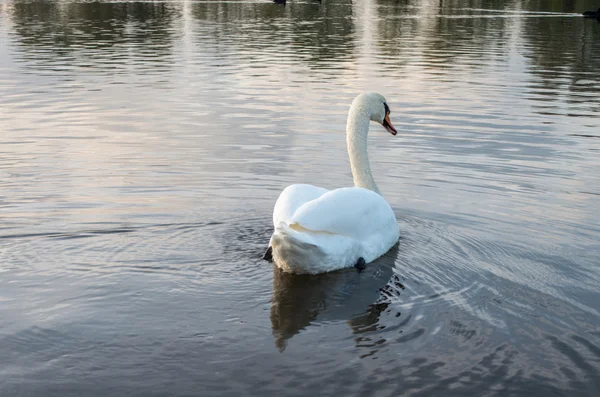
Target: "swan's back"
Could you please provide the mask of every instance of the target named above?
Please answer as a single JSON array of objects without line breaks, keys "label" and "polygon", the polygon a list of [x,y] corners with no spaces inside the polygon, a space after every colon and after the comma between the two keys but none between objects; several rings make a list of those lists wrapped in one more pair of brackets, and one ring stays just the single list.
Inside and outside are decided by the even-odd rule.
[{"label": "swan's back", "polygon": [[299,207],[291,218],[290,223],[296,223],[309,230],[326,232],[361,240],[369,239],[382,228],[389,228],[392,222],[396,224],[395,216],[392,209],[382,196],[367,189],[355,187],[348,187],[330,191],[313,200],[306,203]]},{"label": "swan's back", "polygon": [[[286,202],[280,197],[276,206],[279,211],[276,218],[275,231],[271,239],[273,259],[280,268],[295,273],[320,273],[353,266],[361,258],[370,262],[387,252],[398,240],[399,235],[395,215],[388,203],[378,194],[364,188],[341,188],[318,195],[320,188],[304,190],[301,186],[289,190],[283,198],[291,202]],[[312,196],[318,196],[298,206],[292,215],[283,219],[282,214],[289,214],[301,199]],[[300,196],[294,196],[293,192],[298,192]]]}]

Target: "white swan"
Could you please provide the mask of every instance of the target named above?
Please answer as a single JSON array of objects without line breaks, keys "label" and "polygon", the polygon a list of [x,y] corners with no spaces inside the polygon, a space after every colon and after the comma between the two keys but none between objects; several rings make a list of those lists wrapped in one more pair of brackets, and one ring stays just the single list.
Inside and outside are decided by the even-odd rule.
[{"label": "white swan", "polygon": [[364,93],[355,98],[349,111],[346,130],[348,150],[355,187],[330,190],[306,184],[295,184],[284,189],[275,205],[273,215],[274,232],[264,259],[273,260],[278,267],[287,272],[316,274],[353,266],[361,267],[386,253],[399,240],[399,229],[393,210],[381,195],[370,170],[367,148],[367,138],[370,121],[378,122],[393,135],[398,134],[389,118],[390,110],[383,95],[375,93]]}]

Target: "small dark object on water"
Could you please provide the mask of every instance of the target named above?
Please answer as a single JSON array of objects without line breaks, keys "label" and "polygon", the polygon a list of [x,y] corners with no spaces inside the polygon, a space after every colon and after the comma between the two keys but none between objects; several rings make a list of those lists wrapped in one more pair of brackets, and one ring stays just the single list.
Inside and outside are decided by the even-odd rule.
[{"label": "small dark object on water", "polygon": [[286,0],[273,0],[273,3],[277,4],[286,5]]},{"label": "small dark object on water", "polygon": [[273,261],[272,249],[272,245],[271,247],[270,245],[264,254],[263,259],[268,261],[271,262]]},{"label": "small dark object on water", "polygon": [[584,11],[582,15],[586,18],[595,18],[600,20],[600,8],[596,11]]},{"label": "small dark object on water", "polygon": [[365,258],[360,257],[355,265],[355,268],[360,272],[366,268],[366,263],[364,259]]}]

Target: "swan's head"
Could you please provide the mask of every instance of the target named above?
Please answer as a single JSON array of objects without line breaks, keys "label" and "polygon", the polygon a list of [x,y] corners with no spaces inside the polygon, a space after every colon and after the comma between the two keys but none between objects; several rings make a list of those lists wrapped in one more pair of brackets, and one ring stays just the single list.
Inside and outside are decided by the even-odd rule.
[{"label": "swan's head", "polygon": [[385,98],[381,94],[375,93],[363,93],[356,97],[352,106],[362,108],[369,116],[370,120],[381,124],[387,131],[393,135],[398,134],[390,119],[390,109]]}]

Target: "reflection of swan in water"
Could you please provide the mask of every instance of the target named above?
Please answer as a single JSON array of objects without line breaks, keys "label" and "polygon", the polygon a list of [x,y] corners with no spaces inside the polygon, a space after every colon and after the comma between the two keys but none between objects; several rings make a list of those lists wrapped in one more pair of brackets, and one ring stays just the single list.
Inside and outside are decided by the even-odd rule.
[{"label": "reflection of swan in water", "polygon": [[389,284],[396,284],[395,288],[403,288],[393,270],[398,251],[398,243],[389,252],[375,261],[360,273],[353,269],[347,269],[336,272],[316,275],[298,275],[285,272],[274,265],[273,295],[270,316],[273,334],[277,348],[282,351],[286,348],[286,341],[314,322],[347,320],[353,331],[378,322],[380,312],[387,307],[390,291]]}]

